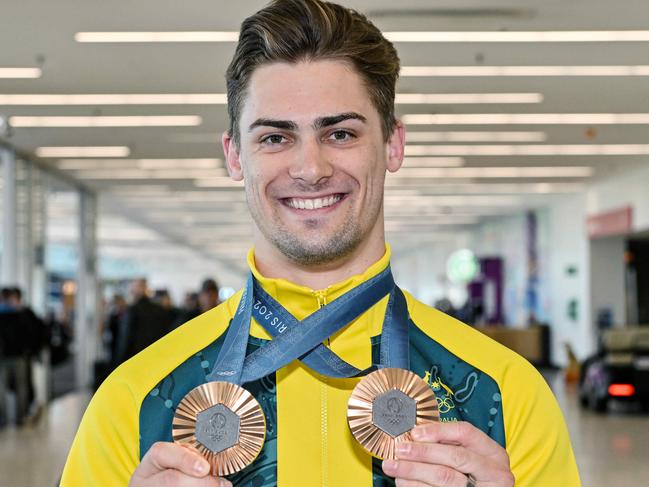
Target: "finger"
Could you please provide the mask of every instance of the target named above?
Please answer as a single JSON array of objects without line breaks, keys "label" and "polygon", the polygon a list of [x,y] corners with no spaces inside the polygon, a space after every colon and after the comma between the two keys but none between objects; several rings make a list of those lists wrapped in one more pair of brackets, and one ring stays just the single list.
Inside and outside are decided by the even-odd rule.
[{"label": "finger", "polygon": [[145,478],[151,477],[165,470],[169,469],[176,470],[186,475],[198,478],[206,477],[210,470],[210,466],[208,462],[194,450],[174,443],[164,442],[156,442],[149,450],[144,457],[138,469],[138,473],[140,477]]},{"label": "finger", "polygon": [[467,422],[459,421],[460,422],[436,423],[430,423],[415,427],[412,431],[412,436],[415,441],[424,442],[454,444],[463,446],[480,455],[495,457],[502,461],[506,458],[508,463],[509,461],[505,449],[479,429]]},{"label": "finger", "polygon": [[466,487],[467,483],[467,476],[449,467],[419,462],[413,462],[401,460],[384,460],[383,465],[384,472],[389,476],[405,480],[422,482],[428,486],[443,487]]},{"label": "finger", "polygon": [[396,487],[430,487],[430,484],[425,483],[417,481],[415,481],[404,479],[397,478],[396,480],[395,478],[395,483]]},{"label": "finger", "polygon": [[150,478],[149,480],[155,487],[232,487],[232,483],[225,479],[209,476],[198,478],[187,475],[177,470],[168,469]]},{"label": "finger", "polygon": [[485,478],[492,478],[496,472],[503,469],[508,469],[508,464],[495,462],[492,458],[479,455],[465,447],[461,446],[437,443],[407,442],[398,444],[396,452],[398,459],[406,461],[427,463],[445,466],[449,467],[460,472],[467,473],[480,472],[481,476]]}]

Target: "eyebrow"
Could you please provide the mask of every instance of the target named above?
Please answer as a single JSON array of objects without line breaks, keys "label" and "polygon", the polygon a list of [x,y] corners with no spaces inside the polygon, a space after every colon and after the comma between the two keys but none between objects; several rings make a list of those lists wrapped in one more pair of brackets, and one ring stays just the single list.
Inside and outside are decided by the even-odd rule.
[{"label": "eyebrow", "polygon": [[[356,112],[348,112],[335,115],[322,117],[317,118],[313,124],[313,128],[316,130],[327,127],[332,126],[347,120],[358,120],[364,123],[367,121],[366,117]],[[259,126],[271,127],[279,129],[296,131],[299,128],[295,122],[288,120],[282,120],[266,118],[259,118],[250,125],[248,131],[250,132]]]}]

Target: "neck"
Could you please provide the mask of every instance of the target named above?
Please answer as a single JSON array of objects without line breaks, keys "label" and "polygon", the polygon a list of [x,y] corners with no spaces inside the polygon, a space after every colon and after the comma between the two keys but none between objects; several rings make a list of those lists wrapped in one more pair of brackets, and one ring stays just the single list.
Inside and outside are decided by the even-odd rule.
[{"label": "neck", "polygon": [[385,243],[383,238],[379,239],[370,239],[360,245],[349,254],[334,261],[315,266],[301,265],[289,259],[264,239],[259,241],[255,245],[255,250],[254,254],[256,267],[264,277],[285,279],[293,283],[316,290],[324,289],[333,284],[347,279],[355,275],[363,273],[366,269],[379,260],[385,253]]}]

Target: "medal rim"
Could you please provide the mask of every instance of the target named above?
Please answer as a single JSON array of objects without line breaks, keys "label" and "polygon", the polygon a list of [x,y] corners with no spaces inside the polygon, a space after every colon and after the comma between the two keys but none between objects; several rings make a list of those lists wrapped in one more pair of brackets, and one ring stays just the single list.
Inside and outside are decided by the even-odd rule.
[{"label": "medal rim", "polygon": [[[240,471],[255,461],[263,448],[266,435],[266,418],[260,404],[250,392],[238,385],[223,381],[215,381],[199,385],[186,394],[176,408],[172,423],[172,436],[175,443],[194,448],[210,463],[210,474],[219,477],[230,475]],[[221,403],[240,418],[239,440],[236,445],[215,453],[197,440],[195,432],[197,418],[200,413]]]},{"label": "medal rim", "polygon": [[377,396],[395,389],[401,391],[416,402],[416,425],[439,421],[439,411],[434,392],[424,380],[413,372],[405,369],[395,368],[383,368],[370,373],[361,380],[353,390],[348,402],[347,416],[348,424],[352,434],[363,448],[372,455],[380,459],[395,459],[396,445],[402,442],[412,441],[411,430],[395,437],[390,435],[373,423],[373,402]]}]

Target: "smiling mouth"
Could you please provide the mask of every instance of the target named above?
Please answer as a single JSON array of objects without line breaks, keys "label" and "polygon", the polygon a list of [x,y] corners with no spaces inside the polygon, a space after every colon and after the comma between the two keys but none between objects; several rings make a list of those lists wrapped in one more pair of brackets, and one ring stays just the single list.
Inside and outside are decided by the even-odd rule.
[{"label": "smiling mouth", "polygon": [[324,197],[314,198],[285,198],[283,201],[285,205],[293,209],[306,210],[315,210],[329,207],[334,205],[340,201],[345,197],[345,194],[339,193],[340,194],[335,194]]}]

